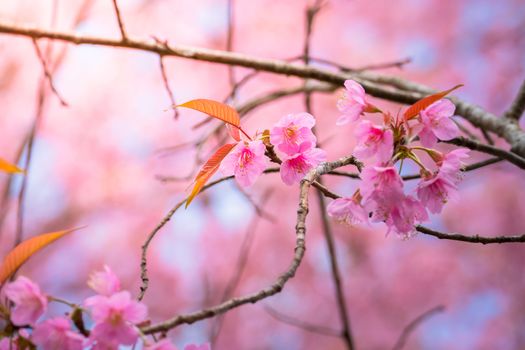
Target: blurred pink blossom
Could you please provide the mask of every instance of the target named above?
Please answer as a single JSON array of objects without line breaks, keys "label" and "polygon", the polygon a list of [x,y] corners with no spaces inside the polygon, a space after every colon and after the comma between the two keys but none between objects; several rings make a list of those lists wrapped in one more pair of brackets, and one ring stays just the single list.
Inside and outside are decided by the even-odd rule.
[{"label": "blurred pink blossom", "polygon": [[110,268],[106,264],[103,271],[98,271],[91,274],[88,281],[88,286],[100,295],[109,296],[116,293],[120,291],[120,281]]},{"label": "blurred pink blossom", "polygon": [[353,80],[346,80],[344,84],[346,89],[344,91],[342,96],[337,103],[337,108],[344,114],[339,117],[336,123],[338,125],[343,125],[358,120],[359,116],[363,113],[367,105],[365,91],[360,84]]},{"label": "blurred pink blossom", "polygon": [[453,197],[453,198],[457,197],[457,186],[445,173],[439,172],[428,178],[423,180],[418,184],[417,191],[417,195],[422,204],[428,208],[430,212],[435,213],[441,212],[443,205],[447,202],[449,198]]},{"label": "blurred pink blossom", "polygon": [[91,332],[90,339],[100,345],[104,344],[109,345],[118,344],[131,345],[135,343],[138,337],[134,324],[144,321],[147,315],[147,309],[145,305],[132,299],[129,292],[123,291],[109,296],[97,295],[86,299],[84,303],[91,311],[92,317],[95,322],[95,326]]},{"label": "blurred pink blossom", "polygon": [[363,201],[365,202],[375,194],[379,193],[382,198],[386,199],[390,197],[394,200],[398,200],[397,195],[403,194],[403,182],[396,169],[392,166],[366,166],[361,173],[361,177],[360,192],[363,197]]},{"label": "blurred pink blossom", "polygon": [[59,317],[47,320],[35,326],[32,336],[32,340],[41,350],[54,350],[58,349],[67,350],[82,350],[85,339],[83,336],[71,330],[70,321],[63,317]]},{"label": "blurred pink blossom", "polygon": [[457,174],[464,165],[462,160],[468,158],[470,150],[465,148],[458,148],[448,153],[443,155],[442,159],[437,163],[440,167],[440,172],[452,174]]},{"label": "blurred pink blossom", "polygon": [[422,127],[418,134],[422,145],[426,147],[434,147],[438,139],[445,140],[449,140],[459,135],[459,130],[457,126],[451,118],[454,114],[455,108],[454,104],[448,99],[442,99],[435,102],[420,112],[420,120],[422,124]]},{"label": "blurred pink blossom", "polygon": [[369,120],[364,120],[355,128],[355,133],[358,143],[353,152],[356,157],[360,159],[368,158],[373,156],[377,156],[377,159],[381,162],[385,162],[391,159],[393,151],[393,134],[392,130],[374,125]]},{"label": "blurred pink blossom", "polygon": [[267,158],[264,156],[266,147],[261,140],[247,142],[243,141],[239,142],[229,154],[225,157],[221,163],[221,171],[226,174],[234,174],[237,181],[241,186],[246,187],[250,186],[253,184],[266,168]]},{"label": "blurred pink blossom", "polygon": [[313,147],[316,142],[316,138],[311,129],[315,124],[315,120],[313,116],[307,113],[299,113],[297,114],[289,114],[281,118],[270,131],[270,140],[277,150],[288,155],[293,155],[297,153],[301,144],[308,141]]},{"label": "blurred pink blossom", "polygon": [[13,282],[8,284],[5,288],[5,293],[8,299],[16,305],[11,312],[11,319],[14,324],[19,326],[26,325],[33,325],[44,313],[47,309],[47,298],[40,290],[39,286],[24,276],[20,276]]}]

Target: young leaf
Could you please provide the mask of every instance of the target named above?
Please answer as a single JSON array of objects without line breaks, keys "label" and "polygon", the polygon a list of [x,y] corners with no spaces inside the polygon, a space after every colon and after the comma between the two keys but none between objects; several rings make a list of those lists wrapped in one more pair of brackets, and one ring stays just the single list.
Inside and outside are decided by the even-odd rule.
[{"label": "young leaf", "polygon": [[10,163],[1,158],[0,159],[0,171],[3,171],[9,173],[25,173],[25,171]]},{"label": "young leaf", "polygon": [[197,100],[192,100],[178,106],[179,107],[184,107],[196,110],[205,113],[237,128],[241,127],[240,126],[240,119],[239,115],[235,109],[225,104],[216,101],[205,99],[195,99]]},{"label": "young leaf", "polygon": [[187,208],[194,198],[199,192],[213,174],[217,171],[219,167],[221,162],[237,143],[233,143],[224,145],[217,150],[206,162],[202,167],[196,177],[194,182],[194,186],[190,194],[187,199],[185,207]]},{"label": "young leaf", "polygon": [[416,102],[407,109],[404,113],[404,119],[409,120],[415,117],[423,110],[429,106],[433,103],[443,98],[451,92],[463,86],[463,84],[459,84],[452,88],[423,98]]},{"label": "young leaf", "polygon": [[79,228],[66,230],[43,234],[29,239],[21,243],[8,253],[3,262],[0,268],[0,284],[2,284],[24,263],[34,254],[43,248],[65,235],[78,229]]}]

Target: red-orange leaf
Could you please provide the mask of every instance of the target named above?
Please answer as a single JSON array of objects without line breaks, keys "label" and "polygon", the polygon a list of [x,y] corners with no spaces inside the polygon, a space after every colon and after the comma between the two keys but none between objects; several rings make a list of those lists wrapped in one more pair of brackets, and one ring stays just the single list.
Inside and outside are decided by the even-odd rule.
[{"label": "red-orange leaf", "polygon": [[75,228],[76,229],[71,229],[43,234],[29,239],[21,243],[8,253],[3,262],[0,268],[0,284],[2,284],[24,263],[34,254],[43,248],[65,235],[79,229]]},{"label": "red-orange leaf", "polygon": [[17,167],[17,166],[10,163],[1,158],[0,159],[0,171],[3,171],[9,173],[24,173],[24,170],[21,169]]},{"label": "red-orange leaf", "polygon": [[443,98],[451,92],[463,86],[463,84],[459,84],[452,88],[432,95],[426,97],[416,102],[407,109],[404,113],[404,119],[409,120],[415,117],[423,110],[429,106],[433,103]]},{"label": "red-orange leaf", "polygon": [[199,192],[213,174],[217,171],[219,167],[221,162],[237,143],[232,143],[224,145],[217,150],[206,162],[202,167],[196,177],[194,182],[194,186],[190,194],[187,199],[185,207],[187,208],[194,198]]},{"label": "red-orange leaf", "polygon": [[205,113],[226,123],[238,128],[240,127],[240,119],[239,115],[235,109],[227,105],[220,102],[215,101],[206,99],[195,99],[197,100],[192,100],[178,106],[179,107],[184,107],[196,110]]}]

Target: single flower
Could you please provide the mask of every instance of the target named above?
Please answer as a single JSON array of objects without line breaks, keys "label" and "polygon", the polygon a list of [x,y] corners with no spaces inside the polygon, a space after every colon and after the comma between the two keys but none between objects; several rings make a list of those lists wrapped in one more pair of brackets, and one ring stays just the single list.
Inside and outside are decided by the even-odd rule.
[{"label": "single flower", "polygon": [[250,186],[253,184],[266,168],[267,160],[265,156],[265,151],[266,147],[261,140],[247,142],[243,141],[239,142],[227,156],[223,160],[220,165],[221,171],[225,174],[234,174],[235,178],[240,185],[244,187]]},{"label": "single flower", "polygon": [[85,339],[83,336],[73,331],[70,324],[69,320],[63,317],[59,317],[47,320],[35,326],[32,336],[33,343],[38,346],[39,349],[46,350],[54,350],[58,349],[69,350],[82,350]]},{"label": "single flower", "polygon": [[300,148],[300,152],[293,155],[287,158],[283,159],[280,169],[281,180],[287,185],[291,185],[300,181],[306,174],[309,170],[326,160],[326,153],[324,150],[317,148],[311,148],[307,143],[303,143]]},{"label": "single flower", "polygon": [[135,343],[138,337],[137,331],[133,325],[145,320],[147,313],[147,309],[145,305],[132,299],[130,293],[126,291],[121,291],[110,296],[98,295],[86,299],[84,303],[86,307],[90,309],[92,317],[95,323],[94,327],[91,332],[90,340],[95,341],[101,345],[121,344],[126,345],[131,345]]},{"label": "single flower", "polygon": [[430,177],[422,180],[417,187],[417,194],[418,198],[424,206],[428,208],[431,213],[437,213],[441,212],[443,206],[450,198],[457,198],[457,186],[447,174],[439,172]]},{"label": "single flower", "polygon": [[47,298],[40,290],[39,286],[26,277],[20,276],[13,282],[8,284],[5,289],[5,293],[8,299],[14,303],[15,305],[11,312],[11,320],[14,324],[19,326],[35,324],[39,317],[42,316],[47,309]]},{"label": "single flower", "polygon": [[301,144],[307,142],[313,147],[315,146],[316,138],[311,129],[315,124],[315,118],[311,115],[307,113],[300,113],[296,114],[290,114],[281,118],[277,124],[270,130],[270,140],[277,150],[288,155],[292,155],[298,152]]},{"label": "single flower", "polygon": [[393,133],[391,129],[386,129],[386,128],[374,125],[369,120],[364,120],[355,128],[355,133],[358,143],[354,149],[353,154],[359,159],[365,159],[374,156],[376,156],[379,162],[386,162],[391,159],[393,151]]},{"label": "single flower", "polygon": [[343,125],[358,120],[359,116],[364,112],[367,106],[366,96],[364,88],[360,84],[353,80],[346,80],[344,84],[345,88],[342,96],[337,103],[337,107],[343,115],[338,118],[335,125]]},{"label": "single flower", "polygon": [[454,114],[455,108],[454,104],[448,99],[442,99],[435,102],[420,112],[419,120],[421,123],[420,127],[416,127],[417,133],[423,146],[428,147],[434,147],[438,139],[443,140],[449,140],[459,135],[459,129],[458,127],[451,118]]},{"label": "single flower", "polygon": [[353,198],[338,198],[328,204],[327,209],[328,215],[335,218],[336,220],[344,222],[350,225],[361,223],[368,223],[368,214],[364,208]]}]

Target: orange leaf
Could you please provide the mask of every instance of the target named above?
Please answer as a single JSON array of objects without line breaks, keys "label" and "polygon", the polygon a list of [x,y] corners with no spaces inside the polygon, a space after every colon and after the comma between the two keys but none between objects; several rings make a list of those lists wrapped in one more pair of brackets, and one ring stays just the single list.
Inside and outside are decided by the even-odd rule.
[{"label": "orange leaf", "polygon": [[239,115],[235,109],[227,105],[220,102],[215,101],[206,99],[195,99],[197,100],[192,100],[178,106],[179,107],[184,107],[199,111],[205,113],[226,123],[238,128],[240,127],[240,119]]},{"label": "orange leaf", "polygon": [[9,173],[25,173],[25,171],[10,163],[1,158],[0,159],[0,171],[3,171]]},{"label": "orange leaf", "polygon": [[233,143],[224,145],[217,150],[206,162],[202,167],[196,177],[194,182],[194,186],[190,194],[187,199],[185,207],[187,208],[194,198],[199,192],[213,174],[217,171],[219,167],[221,162],[237,143]]},{"label": "orange leaf", "polygon": [[409,120],[415,117],[423,110],[429,106],[433,103],[443,98],[448,94],[453,91],[463,86],[463,84],[459,84],[452,88],[426,97],[419,100],[409,107],[404,113],[404,119]]},{"label": "orange leaf", "polygon": [[7,254],[0,268],[0,284],[2,284],[23,264],[34,254],[43,248],[67,234],[79,229],[79,228],[66,230],[43,234],[24,241],[17,246]]}]

